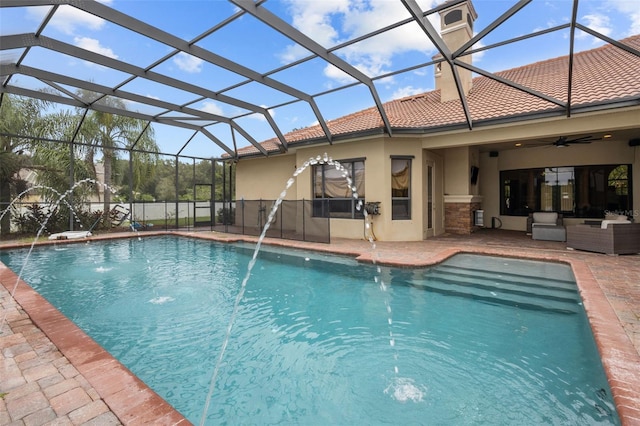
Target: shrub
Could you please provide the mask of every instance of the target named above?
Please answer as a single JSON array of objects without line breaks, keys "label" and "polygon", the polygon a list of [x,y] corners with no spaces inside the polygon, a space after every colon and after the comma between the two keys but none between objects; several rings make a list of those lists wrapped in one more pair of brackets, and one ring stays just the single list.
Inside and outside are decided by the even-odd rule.
[{"label": "shrub", "polygon": [[66,205],[61,205],[51,211],[49,207],[34,203],[25,207],[26,211],[20,213],[14,206],[14,211],[12,215],[12,220],[17,227],[19,233],[26,234],[37,234],[42,228],[42,234],[52,234],[69,230],[69,219],[71,213],[75,221],[74,228],[77,230],[102,229],[107,227],[101,219],[103,215],[102,211],[91,211],[83,209],[81,206],[72,209]]},{"label": "shrub", "polygon": [[223,207],[218,210],[216,214],[216,222],[220,224],[231,225],[235,224],[235,208],[231,208]]}]

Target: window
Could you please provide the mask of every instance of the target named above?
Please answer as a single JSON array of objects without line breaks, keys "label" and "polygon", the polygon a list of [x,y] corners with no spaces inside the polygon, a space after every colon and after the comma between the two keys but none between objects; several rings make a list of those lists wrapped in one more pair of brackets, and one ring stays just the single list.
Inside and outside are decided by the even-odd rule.
[{"label": "window", "polygon": [[411,200],[410,196],[411,182],[411,158],[401,157],[392,157],[391,162],[391,180],[392,220],[406,220],[411,219]]},{"label": "window", "polygon": [[358,201],[354,197],[352,191],[348,184],[347,179],[343,176],[343,172],[336,169],[335,166],[325,165],[314,165],[312,172],[314,199],[314,217],[321,217],[344,218],[363,218],[363,213],[362,208],[358,210],[356,207],[359,200],[364,203],[365,193],[365,172],[364,159],[357,159],[340,161],[352,180],[352,184],[356,189],[358,197]]},{"label": "window", "polygon": [[605,212],[620,212],[629,211],[632,205],[631,172],[631,165],[592,165],[588,166],[557,167],[502,171],[500,175],[502,188],[501,193],[501,215],[525,216],[534,211],[555,211],[569,217],[591,217],[595,218],[604,217]]}]

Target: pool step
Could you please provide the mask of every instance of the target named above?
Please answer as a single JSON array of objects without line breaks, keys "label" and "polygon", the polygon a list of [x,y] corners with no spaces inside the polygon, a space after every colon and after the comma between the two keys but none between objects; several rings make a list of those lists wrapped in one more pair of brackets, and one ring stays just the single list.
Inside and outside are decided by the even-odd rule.
[{"label": "pool step", "polygon": [[480,255],[466,254],[461,254],[454,256],[438,266],[444,268],[454,267],[461,270],[468,270],[476,272],[492,272],[502,276],[509,276],[516,277],[518,281],[524,281],[528,282],[532,280],[537,283],[544,280],[553,281],[571,288],[575,288],[575,279],[570,267],[566,264],[553,262],[537,261],[523,259],[499,257],[493,257]]},{"label": "pool step", "polygon": [[432,269],[428,273],[450,275],[454,275],[464,280],[471,279],[475,281],[492,282],[513,286],[524,291],[532,291],[537,294],[568,295],[575,295],[577,288],[575,281],[564,280],[555,278],[549,278],[542,276],[534,276],[502,271],[493,271],[489,269],[484,269],[465,267],[461,267],[444,264]]},{"label": "pool step", "polygon": [[502,272],[498,273],[480,269],[453,267],[441,265],[427,271],[422,280],[412,280],[412,284],[435,292],[462,297],[468,297],[487,302],[515,306],[526,309],[546,310],[561,313],[577,313],[581,311],[580,299],[575,284],[561,280],[555,281],[544,278],[524,276]]}]

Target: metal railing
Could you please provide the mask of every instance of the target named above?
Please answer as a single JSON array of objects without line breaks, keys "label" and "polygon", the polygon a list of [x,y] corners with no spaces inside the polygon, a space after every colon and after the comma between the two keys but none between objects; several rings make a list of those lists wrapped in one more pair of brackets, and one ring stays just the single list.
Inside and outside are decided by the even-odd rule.
[{"label": "metal railing", "polygon": [[[318,201],[304,200],[284,200],[277,209],[266,233],[266,237],[325,243],[330,243],[330,222],[328,217],[320,217],[314,216],[314,205],[317,205]],[[222,219],[214,224],[213,229],[222,232],[256,236],[261,235],[276,200],[238,200],[233,203],[232,211],[228,211],[228,206],[216,216]]]},{"label": "metal railing", "polygon": [[[52,203],[38,202],[16,202],[11,205],[9,235],[2,235],[9,238],[34,234],[42,227],[42,236],[70,230],[87,230],[91,229],[95,232],[107,232],[117,230],[209,230],[221,232],[257,236],[261,234],[268,219],[275,200],[240,200],[236,201],[185,201],[114,203],[109,204],[109,215],[103,216],[104,203],[98,202],[75,204],[72,209]],[[267,231],[266,237],[326,243],[330,243],[330,224],[328,216],[322,217],[317,216],[318,203],[325,203],[325,200],[284,200],[275,213]],[[0,216],[10,207],[7,203],[0,205]],[[323,210],[328,211],[328,203]]]}]

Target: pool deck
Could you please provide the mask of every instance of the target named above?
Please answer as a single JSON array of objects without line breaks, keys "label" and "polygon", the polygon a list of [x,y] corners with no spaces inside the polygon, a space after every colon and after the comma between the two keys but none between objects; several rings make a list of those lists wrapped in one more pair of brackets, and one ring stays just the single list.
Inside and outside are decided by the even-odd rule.
[{"label": "pool deck", "polygon": [[[0,425],[34,425],[45,424],[68,425],[88,424],[99,425],[186,425],[190,423],[27,285],[20,281],[13,272],[0,263],[0,395]],[[573,268],[620,417],[623,425],[640,425],[640,255],[610,256],[566,249],[565,243],[533,240],[523,232],[484,229],[467,236],[447,235],[419,242],[376,242],[374,247],[366,240],[334,239],[331,244],[318,244],[286,240],[266,239],[264,244],[316,250],[352,256],[363,262],[406,267],[432,265],[460,252],[507,256],[568,263]],[[238,241],[256,242],[257,238],[253,237],[207,232],[168,232],[172,234],[229,242]],[[137,237],[131,233],[92,236],[90,240]],[[31,244],[0,241],[0,248],[23,247]],[[146,236],[166,234],[154,231],[138,234]]]}]

